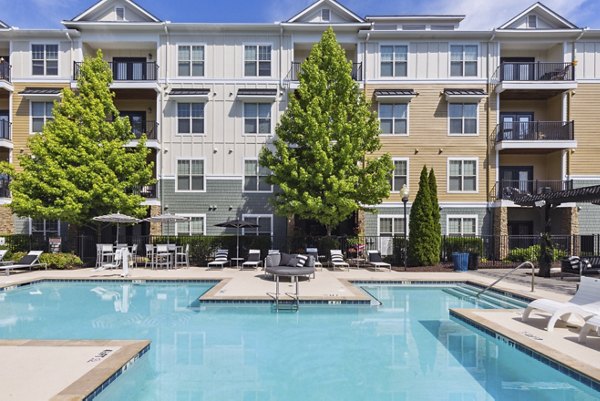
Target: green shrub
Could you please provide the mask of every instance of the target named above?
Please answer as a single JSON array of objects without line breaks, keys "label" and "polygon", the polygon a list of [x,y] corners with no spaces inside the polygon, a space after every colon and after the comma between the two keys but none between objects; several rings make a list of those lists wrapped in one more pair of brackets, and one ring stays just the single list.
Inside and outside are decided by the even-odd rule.
[{"label": "green shrub", "polygon": [[83,263],[79,257],[71,253],[43,253],[40,257],[40,263],[44,263],[48,265],[46,266],[51,269],[56,269],[60,270],[69,269],[81,268],[83,265]]},{"label": "green shrub", "polygon": [[[524,248],[515,248],[510,251],[506,259],[512,262],[519,262],[530,261],[535,263],[540,260],[541,246],[537,244]],[[559,249],[554,248],[551,253],[552,262],[556,261],[566,256],[566,251]]]},{"label": "green shrub", "polygon": [[447,260],[450,260],[452,253],[457,252],[466,252],[481,255],[483,254],[483,241],[481,238],[473,237],[446,237],[443,243],[443,251],[445,256]]}]

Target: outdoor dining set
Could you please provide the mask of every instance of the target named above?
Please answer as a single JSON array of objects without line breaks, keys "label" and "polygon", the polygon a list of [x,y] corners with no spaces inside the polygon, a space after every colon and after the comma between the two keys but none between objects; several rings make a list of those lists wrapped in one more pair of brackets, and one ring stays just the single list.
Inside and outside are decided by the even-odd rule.
[{"label": "outdoor dining set", "polygon": [[[96,244],[96,268],[122,268],[127,259],[132,267],[138,267],[142,260],[145,268],[149,267],[153,269],[157,269],[161,268],[168,269],[183,267],[189,267],[189,244],[181,246],[174,244],[145,244],[145,258],[141,259],[138,254],[138,244],[134,244],[130,246],[127,244]],[[124,256],[126,250],[127,257]]]}]

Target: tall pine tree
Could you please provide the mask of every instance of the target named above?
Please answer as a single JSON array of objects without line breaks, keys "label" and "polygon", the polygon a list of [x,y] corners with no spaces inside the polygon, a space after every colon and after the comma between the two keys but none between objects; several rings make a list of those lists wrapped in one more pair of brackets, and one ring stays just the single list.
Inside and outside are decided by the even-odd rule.
[{"label": "tall pine tree", "polygon": [[431,204],[431,197],[427,167],[425,165],[421,172],[418,191],[410,211],[409,233],[408,254],[408,265],[413,266],[434,265],[436,262],[433,257],[436,239],[433,230],[433,222]]},{"label": "tall pine tree", "polygon": [[288,107],[276,129],[277,136],[272,148],[264,148],[260,155],[260,165],[271,169],[270,183],[279,187],[273,202],[278,214],[316,220],[326,227],[329,235],[334,227],[365,205],[378,204],[389,195],[389,182],[393,166],[389,154],[374,158],[373,153],[380,149],[378,120],[358,85],[351,77],[352,64],[347,59],[344,51],[337,41],[333,31],[330,27],[324,33],[320,42],[313,47],[299,74],[299,87],[289,99]]},{"label": "tall pine tree", "polygon": [[432,258],[433,264],[437,264],[440,260],[441,246],[442,236],[441,232],[440,211],[437,190],[437,184],[435,174],[433,168],[430,169],[428,180],[429,185],[431,200],[431,209],[433,228],[432,226],[433,233],[435,237],[435,247],[433,250]]},{"label": "tall pine tree", "polygon": [[47,122],[41,133],[31,136],[28,142],[29,153],[19,157],[20,170],[16,171],[11,166],[4,164],[2,170],[10,173],[12,200],[10,206],[13,212],[20,216],[51,219],[81,225],[87,224],[95,216],[117,211],[142,217],[148,208],[141,205],[143,198],[135,193],[134,189],[152,182],[152,164],[147,162],[148,149],[143,135],[135,149],[123,146],[134,138],[128,118],[119,118],[119,113],[113,102],[114,95],[109,86],[112,81],[112,72],[99,51],[95,58],[86,58],[81,67],[76,93],[68,88],[63,90],[62,101],[54,103],[53,118]]}]

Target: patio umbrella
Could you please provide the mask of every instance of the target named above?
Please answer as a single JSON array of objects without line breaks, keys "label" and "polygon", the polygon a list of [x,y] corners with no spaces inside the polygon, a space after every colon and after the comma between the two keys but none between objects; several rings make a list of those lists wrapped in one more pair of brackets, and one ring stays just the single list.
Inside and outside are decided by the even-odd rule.
[{"label": "patio umbrella", "polygon": [[[168,224],[172,222],[189,221],[190,217],[186,216],[182,216],[169,213],[165,213],[163,214],[154,216],[144,219],[144,221],[153,222],[158,222],[162,224],[162,223],[166,223]],[[167,235],[167,243],[169,243],[169,235]]]},{"label": "patio umbrella", "polygon": [[135,224],[140,222],[141,220],[136,218],[132,216],[124,215],[126,214],[116,213],[98,216],[93,218],[92,220],[101,222],[112,223],[116,223],[117,227],[116,232],[116,238],[118,243],[119,235],[119,224]]},{"label": "patio umbrella", "polygon": [[255,228],[260,226],[257,224],[238,219],[234,220],[230,220],[222,223],[215,224],[215,226],[229,228],[236,228],[236,258],[239,258],[239,228]]}]

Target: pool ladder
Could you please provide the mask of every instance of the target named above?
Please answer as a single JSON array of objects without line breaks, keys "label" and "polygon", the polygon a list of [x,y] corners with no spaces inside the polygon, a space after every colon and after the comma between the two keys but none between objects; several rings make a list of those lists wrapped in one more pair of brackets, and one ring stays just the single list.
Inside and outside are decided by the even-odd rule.
[{"label": "pool ladder", "polygon": [[486,287],[478,292],[475,296],[477,298],[488,290],[493,287],[502,280],[525,265],[531,266],[531,292],[534,292],[534,279],[535,275],[533,263],[529,261],[525,261],[513,269],[503,275],[491,284]]}]

